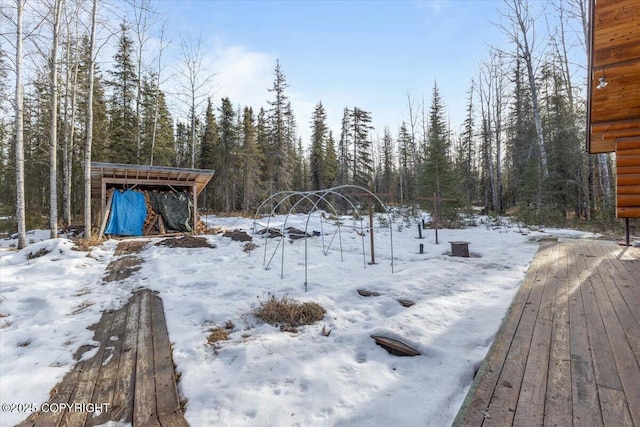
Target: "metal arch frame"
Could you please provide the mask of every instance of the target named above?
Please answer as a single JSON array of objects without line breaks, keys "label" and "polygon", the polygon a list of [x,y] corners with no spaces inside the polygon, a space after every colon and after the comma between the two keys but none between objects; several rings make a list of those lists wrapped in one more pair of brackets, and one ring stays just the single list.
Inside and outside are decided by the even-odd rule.
[{"label": "metal arch frame", "polygon": [[[305,245],[305,278],[304,283],[306,292],[308,285],[308,226],[311,215],[319,211],[318,205],[322,200],[329,206],[338,219],[337,224],[337,232],[339,237],[341,260],[343,262],[342,239],[340,217],[336,208],[326,196],[335,195],[346,201],[357,215],[362,223],[362,216],[357,208],[347,196],[339,191],[347,189],[366,193],[370,197],[374,199],[383,207],[390,225],[390,242],[391,264],[392,273],[394,272],[393,235],[393,230],[390,212],[386,206],[376,195],[366,188],[355,185],[343,185],[323,190],[309,191],[305,192],[299,191],[282,191],[275,193],[263,201],[258,207],[254,216],[253,233],[257,233],[258,219],[260,212],[265,205],[281,198],[271,209],[266,227],[263,262],[263,267],[267,270],[284,239],[287,222],[290,216],[304,200],[314,204],[307,214],[304,233]],[[300,197],[289,209],[280,230],[281,236],[267,263],[267,248],[271,219],[282,204],[293,197]],[[324,231],[322,227],[321,235],[324,255],[327,255],[335,236],[335,231],[325,251]],[[364,238],[364,233],[361,233],[362,249],[364,269],[366,267],[366,258]],[[281,257],[281,278],[284,278],[284,244],[282,244]],[[321,228],[323,223],[321,219]]]}]

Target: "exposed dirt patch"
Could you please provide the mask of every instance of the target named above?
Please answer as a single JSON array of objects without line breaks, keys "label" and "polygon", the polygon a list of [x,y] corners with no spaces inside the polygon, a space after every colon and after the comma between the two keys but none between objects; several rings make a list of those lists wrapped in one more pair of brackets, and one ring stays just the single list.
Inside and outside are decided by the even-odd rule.
[{"label": "exposed dirt patch", "polygon": [[111,262],[106,269],[106,276],[103,278],[104,282],[109,282],[123,280],[131,276],[135,272],[141,269],[142,259],[132,255],[128,255]]},{"label": "exposed dirt patch", "polygon": [[117,256],[137,253],[141,252],[144,248],[149,242],[145,241],[136,240],[134,241],[121,241],[118,245],[113,256]]},{"label": "exposed dirt patch", "polygon": [[27,254],[27,259],[31,260],[48,254],[50,251],[44,248],[41,248],[40,250]]},{"label": "exposed dirt patch", "polygon": [[224,237],[228,237],[235,241],[247,242],[252,240],[252,237],[247,233],[241,230],[235,229],[237,230],[229,231],[229,230],[224,233]]},{"label": "exposed dirt patch", "polygon": [[165,239],[157,243],[156,242],[156,246],[165,246],[173,248],[215,248],[216,246],[209,243],[206,238],[202,237],[191,236],[187,235],[182,237]]}]

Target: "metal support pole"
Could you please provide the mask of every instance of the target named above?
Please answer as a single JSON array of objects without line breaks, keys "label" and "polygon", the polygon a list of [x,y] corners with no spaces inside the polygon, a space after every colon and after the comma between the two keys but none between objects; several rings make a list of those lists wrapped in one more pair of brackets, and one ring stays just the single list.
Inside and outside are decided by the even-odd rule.
[{"label": "metal support pole", "polygon": [[371,264],[375,264],[374,246],[374,242],[373,213],[373,200],[370,200],[369,207],[369,216],[370,224],[369,231],[370,235],[371,257]]},{"label": "metal support pole", "polygon": [[625,244],[627,247],[630,246],[630,220],[629,218],[625,218]]}]

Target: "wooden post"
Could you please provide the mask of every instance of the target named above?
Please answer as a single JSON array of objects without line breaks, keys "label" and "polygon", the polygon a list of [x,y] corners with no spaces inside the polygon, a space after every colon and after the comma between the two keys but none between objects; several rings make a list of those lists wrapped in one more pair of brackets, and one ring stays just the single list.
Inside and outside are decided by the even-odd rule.
[{"label": "wooden post", "polygon": [[369,197],[369,215],[370,225],[369,230],[370,234],[371,256],[371,264],[375,264],[374,245],[373,224],[373,203],[372,197]]},{"label": "wooden post", "polygon": [[434,193],[434,213],[435,219],[434,217],[435,225],[435,243],[437,244],[439,243],[438,238],[438,223],[439,213],[438,209],[439,205],[439,199],[437,193]]},{"label": "wooden post", "polygon": [[452,201],[456,199],[450,199],[439,197],[438,193],[434,193],[433,197],[429,198],[419,198],[419,200],[425,200],[432,201],[434,204],[433,220],[435,227],[435,243],[439,245],[438,235],[438,231],[439,209],[439,205],[440,201]]},{"label": "wooden post", "polygon": [[193,211],[193,220],[192,231],[192,235],[196,235],[198,234],[197,229],[197,217],[198,219],[197,212],[198,207],[197,204],[197,190],[195,182],[192,186]]},{"label": "wooden post", "polygon": [[422,228],[420,224],[418,224],[418,227],[419,239],[423,239],[422,232]]},{"label": "wooden post", "polygon": [[[370,264],[375,264],[374,236],[373,228],[373,208],[375,203],[371,194],[367,193],[353,193],[352,196],[360,196],[365,197],[369,206],[369,228],[371,251],[371,260]],[[373,193],[377,196],[392,196],[394,193]],[[390,228],[393,224],[389,224]]]}]

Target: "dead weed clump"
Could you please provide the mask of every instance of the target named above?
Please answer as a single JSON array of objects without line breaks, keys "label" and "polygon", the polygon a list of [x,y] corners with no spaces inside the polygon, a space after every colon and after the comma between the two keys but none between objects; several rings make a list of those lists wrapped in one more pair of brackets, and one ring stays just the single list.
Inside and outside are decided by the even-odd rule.
[{"label": "dead weed clump", "polygon": [[270,324],[277,326],[279,325],[281,330],[291,332],[297,332],[296,326],[309,325],[322,319],[326,313],[325,308],[314,302],[308,302],[300,303],[285,295],[278,299],[272,294],[266,301],[261,301],[258,307],[254,309],[255,316]]},{"label": "dead weed clump", "polygon": [[207,343],[210,345],[214,345],[220,341],[224,341],[229,339],[229,334],[228,330],[220,327],[215,327],[208,330],[209,334],[207,338]]},{"label": "dead weed clump", "polygon": [[75,239],[75,244],[71,249],[77,251],[82,251],[86,252],[90,251],[92,247],[99,246],[104,242],[104,238],[100,236],[96,234],[92,234],[89,238],[84,237]]}]

